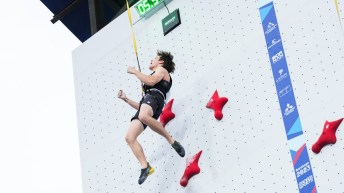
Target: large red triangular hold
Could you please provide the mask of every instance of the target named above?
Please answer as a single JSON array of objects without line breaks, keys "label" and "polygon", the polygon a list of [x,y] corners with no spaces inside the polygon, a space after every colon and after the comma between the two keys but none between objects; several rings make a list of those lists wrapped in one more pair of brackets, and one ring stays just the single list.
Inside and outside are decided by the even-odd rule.
[{"label": "large red triangular hold", "polygon": [[325,125],[324,123],[323,131],[316,143],[312,146],[312,151],[315,153],[319,153],[324,146],[328,144],[335,144],[337,139],[336,138],[336,134],[335,136],[336,131],[341,123],[343,119],[342,117],[341,119],[331,122],[330,122],[326,120]]},{"label": "large red triangular hold", "polygon": [[197,153],[197,154],[190,158],[186,160],[186,168],[182,177],[180,181],[180,185],[184,187],[186,187],[188,183],[189,179],[195,175],[200,173],[200,169],[198,165],[198,162],[200,157],[202,153],[202,150]]},{"label": "large red triangular hold", "polygon": [[223,97],[219,97],[217,90],[216,90],[213,95],[205,107],[210,108],[214,110],[214,115],[217,120],[221,120],[223,118],[223,114],[222,112],[223,106],[227,103],[228,99],[229,98]]},{"label": "large red triangular hold", "polygon": [[163,125],[165,128],[165,126],[168,122],[174,118],[175,118],[175,115],[172,111],[172,106],[174,99],[171,99],[166,105],[163,110],[160,116],[160,121]]}]

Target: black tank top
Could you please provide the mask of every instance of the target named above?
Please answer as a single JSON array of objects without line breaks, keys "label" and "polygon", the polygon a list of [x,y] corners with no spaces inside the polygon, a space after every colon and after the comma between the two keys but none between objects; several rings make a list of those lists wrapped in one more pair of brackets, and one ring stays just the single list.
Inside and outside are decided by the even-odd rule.
[{"label": "black tank top", "polygon": [[[172,85],[172,78],[170,75],[170,82],[167,81],[162,79],[162,80],[157,83],[153,86],[149,86],[144,84],[143,87],[145,92],[146,92],[150,89],[154,88],[159,90],[163,93],[165,98],[166,98],[166,93],[169,92],[170,89]],[[154,70],[154,72],[149,75],[153,75],[155,72]]]}]

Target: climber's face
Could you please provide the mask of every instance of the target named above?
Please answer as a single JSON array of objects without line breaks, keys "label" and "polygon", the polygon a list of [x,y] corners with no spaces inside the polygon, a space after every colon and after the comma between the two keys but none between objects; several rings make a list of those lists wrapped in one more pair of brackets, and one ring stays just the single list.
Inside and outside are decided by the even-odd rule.
[{"label": "climber's face", "polygon": [[160,66],[160,67],[163,66],[164,62],[163,60],[160,60],[160,56],[156,56],[153,60],[152,58],[149,68],[149,69],[154,71],[156,68]]}]

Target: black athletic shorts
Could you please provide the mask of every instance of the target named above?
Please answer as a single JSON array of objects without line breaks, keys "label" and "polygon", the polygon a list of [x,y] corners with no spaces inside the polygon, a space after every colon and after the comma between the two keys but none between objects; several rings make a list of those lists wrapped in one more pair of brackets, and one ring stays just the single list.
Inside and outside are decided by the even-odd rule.
[{"label": "black athletic shorts", "polygon": [[[162,110],[164,106],[164,99],[162,95],[156,91],[150,91],[144,95],[140,102],[140,106],[138,110],[134,116],[132,117],[131,121],[135,119],[139,119],[138,120],[140,119],[138,118],[141,106],[142,103],[147,104],[152,107],[153,113],[153,118],[157,120],[162,112]],[[148,126],[140,122],[143,124],[144,128],[144,129]]]}]

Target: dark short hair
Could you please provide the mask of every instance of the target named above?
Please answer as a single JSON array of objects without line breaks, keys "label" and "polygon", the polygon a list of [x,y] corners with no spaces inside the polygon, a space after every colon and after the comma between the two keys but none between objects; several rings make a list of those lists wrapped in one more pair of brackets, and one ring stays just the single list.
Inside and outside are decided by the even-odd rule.
[{"label": "dark short hair", "polygon": [[165,61],[164,62],[163,66],[169,73],[173,73],[175,69],[175,63],[173,61],[173,55],[169,52],[159,50],[158,49],[157,54],[160,58],[159,60]]}]

